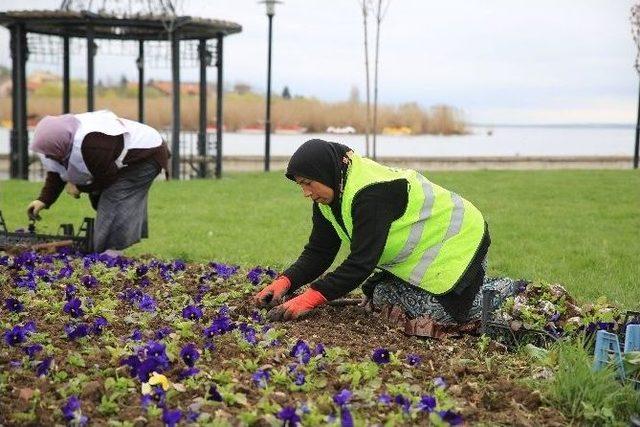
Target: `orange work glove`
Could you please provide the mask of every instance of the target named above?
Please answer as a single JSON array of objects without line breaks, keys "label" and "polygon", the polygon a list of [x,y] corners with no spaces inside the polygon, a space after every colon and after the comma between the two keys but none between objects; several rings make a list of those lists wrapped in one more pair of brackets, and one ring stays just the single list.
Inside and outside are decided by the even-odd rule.
[{"label": "orange work glove", "polygon": [[290,288],[291,286],[291,282],[289,278],[285,276],[280,276],[255,295],[254,298],[255,304],[260,307],[264,307],[276,305],[281,303],[283,298]]},{"label": "orange work glove", "polygon": [[278,306],[271,309],[268,314],[268,318],[272,321],[279,320],[291,320],[300,318],[312,311],[313,309],[326,303],[327,299],[317,290],[310,288],[302,294]]}]

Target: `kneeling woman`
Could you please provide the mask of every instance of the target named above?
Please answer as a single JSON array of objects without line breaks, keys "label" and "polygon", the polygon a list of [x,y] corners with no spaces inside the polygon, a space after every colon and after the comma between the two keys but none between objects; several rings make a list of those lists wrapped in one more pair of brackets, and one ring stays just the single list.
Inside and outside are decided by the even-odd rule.
[{"label": "kneeling woman", "polygon": [[[431,182],[416,171],[390,168],[359,156],[344,145],[320,140],[309,140],[297,149],[288,165],[286,176],[301,186],[304,196],[313,200],[313,229],[309,240],[298,260],[279,277],[255,296],[257,306],[278,305],[270,311],[270,318],[285,320],[294,319],[329,301],[343,296],[363,283],[363,291],[368,302],[377,307],[383,306],[417,327],[408,333],[427,336],[437,336],[443,331],[466,327],[475,317],[485,273],[484,262],[490,243],[487,225],[478,209],[462,197]],[[343,263],[334,271],[320,278],[336,257],[342,241],[350,246],[350,253]],[[312,283],[305,292],[285,302],[286,298],[306,283]]]},{"label": "kneeling woman", "polygon": [[37,125],[30,149],[38,154],[47,173],[44,185],[38,198],[29,204],[27,212],[30,218],[39,218],[39,212],[54,203],[66,185],[69,193],[77,199],[82,191],[88,193],[93,207],[97,210],[94,232],[94,251],[101,252],[117,253],[148,236],[147,205],[148,191],[153,181],[162,169],[167,169],[169,151],[158,132],[147,125],[118,117],[110,111],[104,111],[44,117]]}]

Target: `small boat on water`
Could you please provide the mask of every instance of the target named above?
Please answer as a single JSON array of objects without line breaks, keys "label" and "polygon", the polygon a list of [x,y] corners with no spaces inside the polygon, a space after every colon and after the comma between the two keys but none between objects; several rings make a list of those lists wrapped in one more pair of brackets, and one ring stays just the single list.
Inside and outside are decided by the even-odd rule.
[{"label": "small boat on water", "polygon": [[306,132],[307,128],[302,126],[296,125],[282,125],[280,126],[276,126],[274,132],[274,133],[279,134],[302,134]]},{"label": "small boat on water", "polygon": [[384,127],[382,131],[382,134],[387,135],[412,135],[412,129],[406,126],[399,126],[397,127]]},{"label": "small boat on water", "polygon": [[336,134],[353,134],[357,133],[355,128],[351,126],[339,127],[329,126],[326,130],[327,133]]}]

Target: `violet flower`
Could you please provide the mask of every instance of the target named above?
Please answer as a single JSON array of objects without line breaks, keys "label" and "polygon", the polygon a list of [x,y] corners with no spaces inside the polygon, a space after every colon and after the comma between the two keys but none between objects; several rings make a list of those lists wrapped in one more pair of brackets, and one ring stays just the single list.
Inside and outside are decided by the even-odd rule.
[{"label": "violet flower", "polygon": [[261,267],[258,266],[250,270],[247,275],[247,279],[254,285],[258,285],[261,281],[261,277],[264,271]]},{"label": "violet flower", "polygon": [[81,307],[82,301],[78,298],[74,297],[65,304],[63,311],[68,314],[75,318],[81,317],[85,314]]},{"label": "violet flower", "polygon": [[283,427],[296,427],[301,420],[300,417],[296,413],[296,409],[292,407],[287,406],[280,410],[277,415],[277,418],[283,421]]},{"label": "violet flower", "polygon": [[4,337],[7,344],[11,346],[15,346],[25,341],[27,333],[22,326],[16,325],[11,329],[5,331]]},{"label": "violet flower", "polygon": [[202,309],[197,306],[193,305],[187,305],[182,311],[182,317],[186,319],[195,320],[199,320],[203,315]]},{"label": "violet flower", "polygon": [[200,372],[200,369],[194,367],[190,367],[181,371],[178,375],[179,380],[181,381],[194,375],[195,375]]},{"label": "violet flower", "polygon": [[23,348],[23,350],[27,356],[31,359],[34,359],[35,355],[43,349],[42,345],[38,344],[33,344]]},{"label": "violet flower", "polygon": [[381,394],[378,400],[378,402],[384,405],[390,405],[393,399],[392,398],[389,394],[386,393],[382,393],[384,394]]},{"label": "violet flower", "polygon": [[80,406],[80,402],[77,397],[74,395],[69,398],[65,404],[61,409],[65,419],[72,425],[82,427],[87,425],[88,421],[88,417],[84,416],[81,411]]},{"label": "violet flower", "polygon": [[436,408],[437,404],[436,398],[434,396],[428,395],[423,395],[420,400],[418,404],[418,410],[430,413]]},{"label": "violet flower", "polygon": [[407,363],[411,366],[416,366],[420,364],[422,360],[422,359],[419,355],[415,354],[411,354],[407,355]]},{"label": "violet flower", "polygon": [[290,352],[290,356],[298,359],[299,363],[308,364],[310,360],[311,356],[311,351],[308,345],[302,340],[298,340]]},{"label": "violet flower", "polygon": [[135,329],[132,333],[130,337],[131,340],[136,341],[140,341],[142,338],[142,333],[139,329]]},{"label": "violet flower", "polygon": [[194,366],[196,361],[200,357],[200,353],[198,351],[196,346],[192,343],[188,343],[182,348],[180,352],[180,356],[183,360],[187,366],[192,367]]},{"label": "violet flower", "polygon": [[85,337],[89,334],[90,330],[89,326],[85,323],[81,323],[77,324],[68,323],[63,327],[69,339],[74,340]]},{"label": "violet flower", "polygon": [[460,425],[464,423],[464,420],[461,414],[459,414],[451,410],[447,410],[445,411],[439,411],[438,413],[443,421],[447,422],[449,425],[453,426]]},{"label": "violet flower", "polygon": [[36,373],[38,377],[44,376],[48,375],[53,359],[53,357],[48,357],[39,362],[36,366]]},{"label": "violet flower", "polygon": [[90,289],[97,287],[99,283],[97,279],[94,276],[90,275],[84,275],[81,280],[83,285],[87,288]]},{"label": "violet flower", "polygon": [[156,302],[153,297],[147,294],[143,294],[141,298],[138,306],[141,310],[149,312],[154,312],[156,309]]},{"label": "violet flower", "polygon": [[94,320],[93,324],[91,328],[91,332],[96,335],[98,335],[102,334],[104,328],[109,324],[105,317],[100,316]]},{"label": "violet flower", "polygon": [[347,406],[343,406],[340,408],[341,412],[341,427],[354,427],[354,423],[352,415],[348,407]]},{"label": "violet flower", "polygon": [[442,377],[437,377],[433,379],[433,384],[437,387],[441,388],[445,388],[447,385],[445,381]]},{"label": "violet flower", "polygon": [[396,402],[395,403],[402,407],[404,412],[409,412],[411,404],[411,400],[410,399],[405,397],[401,394],[397,394],[394,400]]},{"label": "violet flower", "polygon": [[348,389],[342,389],[341,391],[333,396],[333,400],[335,404],[341,407],[347,404],[351,398],[352,394]]},{"label": "violet flower", "polygon": [[77,292],[77,288],[75,286],[71,284],[67,284],[65,288],[65,298],[68,302],[69,301],[75,296]]},{"label": "violet flower", "polygon": [[17,313],[18,313],[23,310],[24,306],[17,298],[10,297],[5,300],[5,305],[6,309],[12,312]]},{"label": "violet flower", "polygon": [[220,402],[224,401],[222,396],[217,389],[217,388],[216,384],[213,384],[209,389],[208,395],[209,399],[215,401]]},{"label": "violet flower", "polygon": [[384,348],[379,348],[375,350],[374,351],[372,355],[372,360],[379,365],[389,363],[390,361],[390,355],[389,350],[388,350]]},{"label": "violet flower", "polygon": [[164,407],[162,419],[167,427],[173,427],[178,424],[182,417],[182,412],[178,409],[174,410],[170,410]]},{"label": "violet flower", "polygon": [[147,273],[149,269],[147,265],[141,264],[136,269],[136,275],[139,277],[145,276]]},{"label": "violet flower", "polygon": [[294,384],[298,386],[303,386],[301,385],[305,384],[306,380],[304,373],[300,372],[298,372],[295,377]]},{"label": "violet flower", "polygon": [[166,326],[157,330],[154,335],[156,340],[161,340],[163,339],[173,332],[172,328]]},{"label": "violet flower", "polygon": [[260,388],[265,388],[267,385],[269,378],[270,380],[270,375],[268,371],[263,369],[259,369],[253,374],[252,375],[252,379],[256,385]]}]

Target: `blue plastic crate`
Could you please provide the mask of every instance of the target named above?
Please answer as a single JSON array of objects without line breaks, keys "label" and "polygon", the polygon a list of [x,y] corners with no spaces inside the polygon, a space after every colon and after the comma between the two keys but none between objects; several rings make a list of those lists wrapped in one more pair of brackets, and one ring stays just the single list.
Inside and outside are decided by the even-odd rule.
[{"label": "blue plastic crate", "polygon": [[596,337],[596,343],[595,347],[593,369],[597,371],[607,364],[614,363],[616,367],[618,378],[623,381],[627,381],[633,384],[636,389],[640,390],[640,381],[635,380],[630,378],[626,378],[622,357],[624,353],[632,351],[640,351],[640,325],[636,324],[628,324],[625,333],[624,351],[621,350],[620,342],[617,335],[602,330],[597,332]]}]

